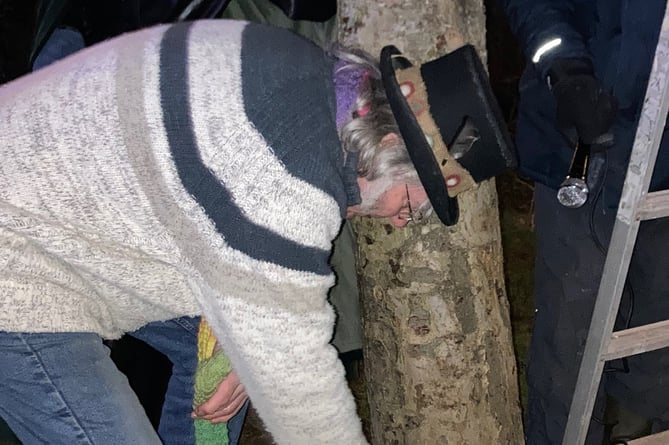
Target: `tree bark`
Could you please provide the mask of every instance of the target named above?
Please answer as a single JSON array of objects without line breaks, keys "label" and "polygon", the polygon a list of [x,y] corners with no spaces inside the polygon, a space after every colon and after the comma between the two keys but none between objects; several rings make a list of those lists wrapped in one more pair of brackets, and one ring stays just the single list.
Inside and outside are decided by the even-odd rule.
[{"label": "tree bark", "polygon": [[[459,197],[460,219],[456,226],[446,228],[433,216],[428,224],[396,229],[382,221],[361,219],[354,222],[358,243],[357,265],[363,312],[365,339],[364,353],[367,390],[369,400],[372,443],[387,445],[456,444],[460,445],[523,444],[523,434],[508,305],[504,284],[498,204],[494,181],[490,180]],[[376,55],[385,44],[394,44],[415,63],[436,58],[468,42],[474,44],[484,59],[485,53],[485,16],[482,0],[388,0],[382,1],[339,0],[339,39],[342,43],[363,48]]]}]

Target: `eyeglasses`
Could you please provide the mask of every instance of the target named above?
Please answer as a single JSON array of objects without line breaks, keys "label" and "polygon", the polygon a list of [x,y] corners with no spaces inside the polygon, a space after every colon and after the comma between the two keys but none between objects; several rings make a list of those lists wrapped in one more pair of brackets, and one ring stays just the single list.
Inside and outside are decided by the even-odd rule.
[{"label": "eyeglasses", "polygon": [[418,209],[414,209],[411,204],[411,200],[407,183],[405,186],[407,201],[408,212],[405,214],[400,216],[401,219],[406,221],[411,222],[417,223],[422,221],[426,215],[424,211],[419,208]]}]

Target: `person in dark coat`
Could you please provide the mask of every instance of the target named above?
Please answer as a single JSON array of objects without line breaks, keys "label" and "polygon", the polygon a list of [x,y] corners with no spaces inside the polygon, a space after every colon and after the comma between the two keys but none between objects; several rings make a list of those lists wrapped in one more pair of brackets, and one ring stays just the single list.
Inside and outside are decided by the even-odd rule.
[{"label": "person in dark coat", "polygon": [[[520,102],[516,137],[521,173],[535,181],[535,214],[537,244],[534,294],[536,315],[529,353],[527,374],[529,399],[526,420],[527,445],[548,445],[561,443],[628,162],[635,135],[665,8],[665,1],[599,0],[583,1],[499,0],[528,59],[526,69],[520,82]],[[669,388],[669,354],[665,349],[607,363],[590,427],[587,443],[598,445],[667,428]],[[615,329],[623,329],[669,318],[669,261],[666,251],[669,241],[669,222],[665,219],[642,222]],[[558,203],[557,190],[567,174],[576,144],[590,146],[588,185],[591,192],[582,207],[570,208]],[[669,142],[664,133],[650,191],[669,188]],[[625,430],[624,419],[643,419],[634,428]],[[617,420],[609,416],[615,412],[628,413]]]}]

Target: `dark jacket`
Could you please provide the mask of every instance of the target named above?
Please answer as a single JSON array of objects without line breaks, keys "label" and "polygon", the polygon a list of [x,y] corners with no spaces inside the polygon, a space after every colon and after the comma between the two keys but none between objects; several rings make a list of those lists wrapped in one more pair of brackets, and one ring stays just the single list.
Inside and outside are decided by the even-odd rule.
[{"label": "dark jacket", "polygon": [[[511,27],[528,57],[527,68],[520,82],[520,103],[517,130],[517,140],[521,172],[534,180],[556,188],[563,179],[568,169],[572,151],[556,128],[555,113],[555,101],[548,87],[546,75],[551,64],[557,57],[585,57],[592,60],[596,75],[605,89],[613,94],[619,102],[619,112],[613,129],[617,142],[608,152],[607,204],[616,206],[633,141],[651,67],[665,6],[665,0],[499,0],[507,15]],[[650,190],[669,188],[669,147],[664,137]],[[563,43],[554,50],[545,54],[536,65],[529,59],[540,45],[554,37],[560,37]]]}]

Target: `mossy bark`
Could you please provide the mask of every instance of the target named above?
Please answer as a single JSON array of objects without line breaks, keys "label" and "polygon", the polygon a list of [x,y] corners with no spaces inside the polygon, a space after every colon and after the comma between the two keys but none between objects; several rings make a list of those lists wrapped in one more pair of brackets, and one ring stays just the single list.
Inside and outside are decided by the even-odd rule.
[{"label": "mossy bark", "polygon": [[[426,225],[397,229],[382,221],[362,219],[353,222],[358,240],[357,266],[364,317],[365,346],[364,353],[372,439],[373,444],[394,445],[450,444],[467,445],[500,444],[523,444],[523,436],[508,304],[503,277],[503,260],[497,198],[494,181],[488,181],[459,197],[460,219],[457,226],[446,228],[434,218]],[[377,1],[339,0],[339,39],[345,44],[362,47],[376,55],[385,44],[394,44],[414,61],[430,60],[457,48],[465,42],[475,44],[481,55],[485,55],[485,18],[482,0],[395,0]]]}]

